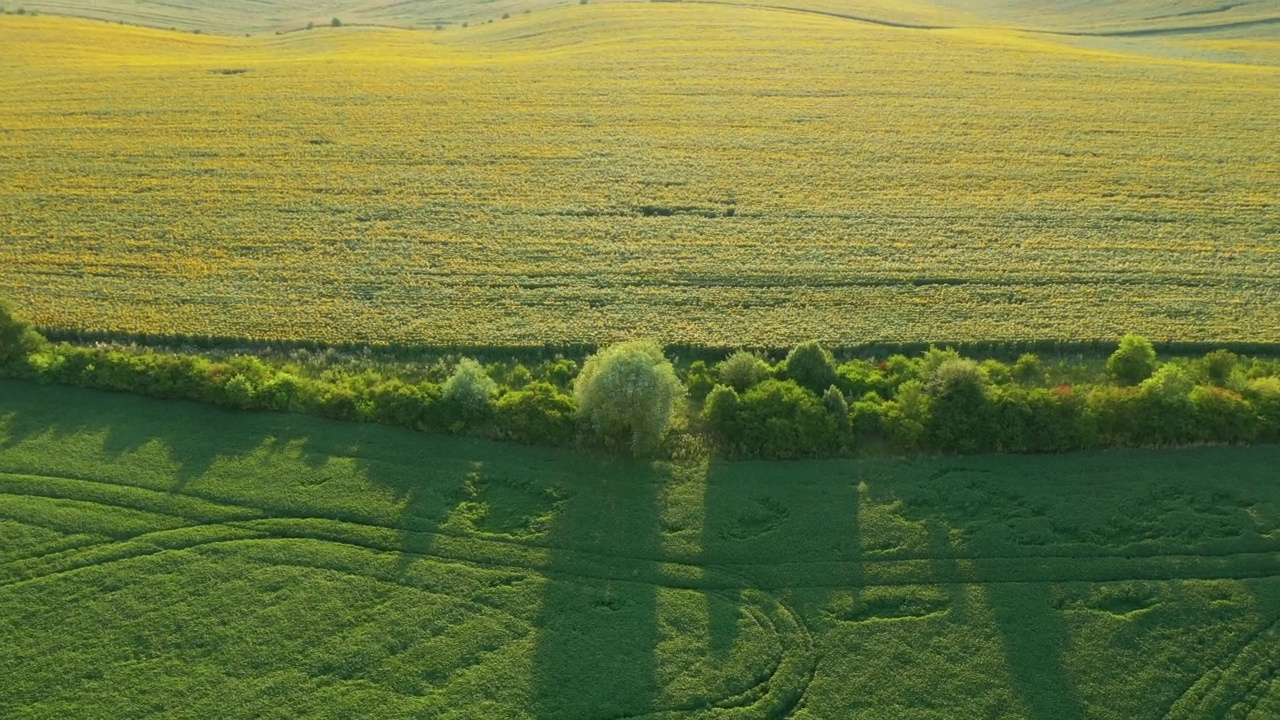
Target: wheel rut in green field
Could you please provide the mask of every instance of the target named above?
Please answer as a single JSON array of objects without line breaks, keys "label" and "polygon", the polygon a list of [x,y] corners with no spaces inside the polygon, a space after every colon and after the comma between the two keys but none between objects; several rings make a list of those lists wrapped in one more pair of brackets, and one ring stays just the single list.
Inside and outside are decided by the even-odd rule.
[{"label": "wheel rut in green field", "polygon": [[[713,570],[691,563],[456,533],[419,531],[360,521],[300,515],[267,517],[197,524],[134,536],[111,543],[111,547],[96,546],[0,564],[0,585],[44,577],[39,565],[53,564],[55,574],[110,561],[100,559],[187,549],[209,543],[248,539],[307,539],[351,545],[376,551],[428,556],[440,561],[488,567],[513,567],[561,576],[610,581],[633,581],[675,589],[716,590],[849,587],[853,576],[858,587],[912,585],[984,584],[1280,577],[1280,549],[1252,552],[1156,553],[1125,555],[1032,555],[1022,556],[940,555],[899,558],[867,557],[845,562],[795,562],[721,563]],[[406,538],[414,538],[430,549],[417,553],[404,550]],[[207,534],[217,529],[227,532],[226,538]],[[554,566],[547,558],[552,552],[559,558]],[[105,508],[133,506],[102,504]],[[75,558],[86,553],[94,560]]]},{"label": "wheel rut in green field", "polygon": [[1256,689],[1280,675],[1280,617],[1257,631],[1247,636],[1229,654],[1216,662],[1175,701],[1165,716],[1165,720],[1192,720],[1205,717],[1240,719],[1247,717],[1257,700]]},{"label": "wheel rut in green field", "polygon": [[[271,509],[161,492],[83,478],[0,474],[0,494],[16,497],[49,498],[99,506],[104,512],[144,510],[189,523],[185,525],[11,560],[0,565],[0,588],[58,578],[65,575],[164,554],[229,551],[249,555],[274,543],[287,543],[294,552],[314,543],[313,562],[280,559],[280,553],[262,552],[260,562],[368,577],[379,581],[405,584],[395,577],[319,563],[326,547],[341,547],[398,557],[406,556],[477,568],[526,571],[564,582],[603,582],[704,592],[736,605],[779,643],[780,653],[762,675],[728,695],[638,717],[663,718],[712,707],[773,708],[764,716],[783,717],[799,704],[816,665],[810,635],[797,615],[769,591],[805,588],[862,589],[933,585],[984,585],[1260,577],[1280,576],[1280,552],[1162,553],[1128,556],[1067,555],[989,556],[936,555],[904,558],[864,557],[846,562],[726,563],[710,569],[697,564],[458,532],[425,532],[385,524],[321,517],[270,516]],[[1199,680],[1171,709],[1169,718],[1201,716],[1203,708],[1227,706],[1275,673],[1280,660],[1271,649],[1280,633],[1280,624],[1273,624],[1243,645],[1237,655]],[[885,618],[926,617],[948,610],[946,601],[921,609],[875,600],[846,619],[856,622]]]},{"label": "wheel rut in green field", "polygon": [[[1280,496],[1273,488],[1277,451],[1264,448],[873,462],[670,464],[490,444],[274,415],[239,414],[224,438],[195,430],[228,420],[222,412],[119,396],[2,384],[19,409],[0,418],[0,615],[7,652],[0,660],[0,716],[66,716],[117,689],[129,715],[162,714],[206,693],[211,704],[229,687],[254,700],[243,715],[270,715],[286,690],[299,715],[378,715],[448,717],[452,707],[478,708],[467,717],[695,718],[1006,717],[1263,717],[1275,703],[1280,585]],[[49,397],[87,410],[70,420]]]},{"label": "wheel rut in green field", "polygon": [[[289,543],[295,552],[301,544],[315,543],[314,562],[283,560],[274,553],[264,553],[259,562],[367,578],[422,590],[396,577],[321,563],[325,546],[339,546],[394,556],[412,556],[442,563],[500,570],[525,570],[568,582],[597,581],[705,591],[735,606],[774,639],[780,652],[761,673],[723,697],[695,699],[684,705],[633,717],[674,718],[682,714],[715,709],[747,709],[764,717],[784,717],[800,700],[815,668],[811,636],[795,613],[771,594],[754,588],[745,579],[702,568],[604,553],[568,552],[573,569],[552,567],[546,556],[551,552],[563,556],[567,551],[497,538],[479,538],[459,533],[427,533],[402,530],[393,526],[313,517],[272,517],[205,523],[174,513],[168,516],[189,520],[187,525],[0,562],[0,588],[56,579],[71,574],[164,555],[227,549],[245,556],[270,543]],[[105,511],[163,506],[167,498],[174,506],[189,498],[84,478],[0,474],[0,494],[66,500],[100,507]],[[256,514],[251,506],[198,500],[196,506],[214,510],[218,514]],[[74,497],[77,484],[102,493],[101,485],[114,488],[113,501]],[[404,551],[405,534],[430,538],[430,552]],[[41,492],[39,488],[21,489],[43,480],[58,486]]]}]

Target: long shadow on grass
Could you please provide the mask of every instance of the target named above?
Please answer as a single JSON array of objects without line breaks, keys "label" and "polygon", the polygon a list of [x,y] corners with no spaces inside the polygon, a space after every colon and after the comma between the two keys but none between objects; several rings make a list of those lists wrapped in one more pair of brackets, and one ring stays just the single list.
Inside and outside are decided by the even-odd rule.
[{"label": "long shadow on grass", "polygon": [[[1005,551],[990,545],[992,534],[984,528],[993,516],[1018,513],[1025,503],[1012,479],[994,476],[981,461],[948,461],[912,486],[905,507],[905,517],[926,523],[933,574],[950,588],[953,621],[967,623],[974,608],[968,607],[969,590],[959,583],[969,579],[954,543],[953,532],[962,535],[972,544],[966,551],[981,554],[984,548],[994,555]],[[1058,610],[1052,606],[1047,583],[1021,582],[1014,576],[981,586],[993,620],[1002,637],[1009,669],[1017,692],[1030,716],[1039,720],[1066,720],[1085,717],[1085,709],[1063,666],[1062,657],[1070,638]],[[1031,555],[1024,562],[1036,562]]]},{"label": "long shadow on grass", "polygon": [[[641,715],[654,710],[657,697],[656,658],[659,636],[656,587],[640,575],[630,580],[629,571],[616,571],[609,567],[585,567],[579,551],[596,555],[623,555],[629,558],[657,558],[662,550],[658,500],[664,476],[649,464],[619,459],[592,459],[564,482],[565,496],[545,536],[550,554],[540,613],[535,624],[537,636],[533,660],[533,716],[549,718],[593,718]],[[617,568],[626,568],[629,563],[620,560]]]},{"label": "long shadow on grass", "polygon": [[[130,394],[56,386],[44,386],[24,381],[0,380],[0,450],[15,448],[24,442],[47,440],[50,447],[77,436],[101,436],[101,453],[109,458],[146,450],[161,450],[159,460],[176,465],[176,472],[162,488],[137,477],[129,482],[154,489],[181,492],[188,482],[206,473],[220,458],[244,456],[261,446],[269,436],[287,434],[294,416],[240,412],[182,401],[150,399]],[[62,453],[48,452],[40,456],[38,466],[10,465],[7,469],[19,473],[58,472]],[[65,474],[77,477],[84,474],[68,467]],[[161,448],[148,448],[158,442]]]},{"label": "long shadow on grass", "polygon": [[[801,617],[817,614],[832,595],[856,590],[863,583],[858,517],[857,479],[850,474],[848,464],[827,462],[775,462],[711,463],[704,490],[700,564],[740,578],[742,589],[753,588],[767,593]],[[721,602],[708,602],[708,650],[716,662],[733,663],[751,655],[753,648],[742,646],[747,633],[759,629],[746,607],[750,604],[741,589],[719,591]],[[780,706],[769,706],[782,717],[803,703],[804,685],[788,689],[772,686],[779,679],[773,678],[760,690],[781,690]],[[809,586],[819,590],[797,590]]]},{"label": "long shadow on grass", "polygon": [[988,586],[987,595],[996,623],[1003,635],[1009,665],[1018,689],[1032,717],[1050,720],[1083,718],[1086,712],[1062,665],[1062,656],[1068,641],[1067,631],[1056,610],[1052,607],[1047,585],[1042,583],[995,583]]}]

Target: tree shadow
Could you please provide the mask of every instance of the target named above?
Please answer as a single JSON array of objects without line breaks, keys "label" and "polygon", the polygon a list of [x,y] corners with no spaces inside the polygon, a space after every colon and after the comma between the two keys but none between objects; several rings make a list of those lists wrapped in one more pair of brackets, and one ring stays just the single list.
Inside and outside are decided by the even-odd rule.
[{"label": "tree shadow", "polygon": [[590,458],[589,465],[564,478],[565,496],[544,539],[549,552],[540,612],[535,622],[536,640],[533,656],[533,716],[552,718],[613,717],[640,715],[654,711],[657,700],[658,590],[648,572],[622,570],[629,562],[620,558],[616,569],[602,577],[585,562],[587,557],[622,556],[628,559],[657,559],[663,551],[658,502],[665,474],[648,463],[618,459]]},{"label": "tree shadow", "polygon": [[[1067,627],[1049,595],[1049,583],[1020,581],[1016,576],[1000,578],[993,582],[979,583],[966,568],[966,556],[985,546],[988,552],[1000,552],[975,537],[984,527],[978,522],[984,513],[1002,512],[1023,502],[999,477],[990,476],[980,461],[959,467],[941,464],[931,473],[913,482],[907,481],[903,517],[925,524],[931,578],[948,587],[953,622],[962,623],[977,622],[978,607],[972,607],[966,587],[979,584],[993,623],[999,631],[1015,689],[1030,717],[1049,720],[1083,718],[1086,710],[1061,660],[1069,642]],[[957,540],[977,542],[977,548],[957,547]],[[1025,562],[1035,563],[1035,555],[1027,555]]]},{"label": "tree shadow", "polygon": [[[77,436],[100,436],[102,454],[110,458],[144,450],[158,441],[170,461],[178,467],[167,488],[152,488],[181,492],[188,482],[206,473],[218,459],[246,455],[275,435],[288,434],[294,416],[264,413],[248,413],[183,401],[155,399],[124,393],[59,386],[46,386],[26,381],[0,380],[0,449],[12,449],[25,442],[44,439],[50,447]],[[46,453],[41,460],[57,468],[57,453]]]},{"label": "tree shadow", "polygon": [[834,595],[858,590],[864,582],[860,536],[858,482],[847,463],[822,461],[798,463],[745,462],[739,463],[711,462],[704,492],[700,564],[738,576],[741,588],[719,592],[724,602],[709,603],[708,648],[718,661],[727,660],[743,637],[756,623],[748,612],[744,589],[760,590],[807,616],[825,606]]},{"label": "tree shadow", "polygon": [[1047,720],[1085,718],[1085,709],[1062,664],[1062,656],[1069,639],[1058,610],[1052,606],[1048,585],[1044,583],[1005,582],[988,584],[987,595],[994,619],[1003,636],[1010,670],[1031,717]]}]

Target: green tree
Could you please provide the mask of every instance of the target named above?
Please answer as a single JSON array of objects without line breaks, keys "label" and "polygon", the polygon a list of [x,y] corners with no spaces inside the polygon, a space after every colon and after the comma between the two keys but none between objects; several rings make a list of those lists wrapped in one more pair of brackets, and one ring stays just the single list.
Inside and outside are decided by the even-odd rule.
[{"label": "green tree", "polygon": [[491,400],[497,391],[497,385],[487,374],[479,362],[469,358],[462,358],[458,364],[456,369],[442,387],[442,396],[445,401],[453,405],[459,412],[464,420],[475,420],[487,414],[492,409]]},{"label": "green tree", "polygon": [[1157,366],[1156,353],[1150,341],[1143,337],[1135,334],[1128,334],[1121,340],[1118,348],[1107,361],[1107,370],[1118,383],[1128,386],[1137,385],[1152,376]]},{"label": "green tree", "polygon": [[1226,350],[1221,349],[1207,353],[1200,363],[1202,373],[1209,383],[1218,387],[1226,387],[1232,374],[1238,366],[1240,360],[1236,354]]},{"label": "green tree", "polygon": [[785,366],[786,378],[794,381],[801,386],[817,394],[823,393],[827,387],[837,383],[838,378],[836,365],[831,354],[815,340],[799,344],[787,355]]},{"label": "green tree", "polygon": [[627,446],[634,455],[647,455],[656,448],[670,425],[676,410],[686,391],[659,345],[651,341],[631,341],[609,347],[587,359],[575,383],[574,392],[582,421],[598,438],[611,447]]},{"label": "green tree", "polygon": [[8,304],[0,299],[0,367],[16,364],[26,359],[28,355],[40,348],[45,340],[27,322],[14,314]]},{"label": "green tree", "polygon": [[839,448],[840,426],[833,414],[817,395],[792,380],[771,380],[758,384],[740,398],[735,446],[741,449],[745,454],[767,459],[791,459],[826,455]]},{"label": "green tree", "polygon": [[986,391],[986,378],[977,364],[970,359],[951,358],[942,361],[932,373],[926,389],[932,400],[931,437],[938,448],[946,452],[969,453],[982,452],[993,448],[995,439],[994,407]]},{"label": "green tree", "polygon": [[505,393],[494,404],[494,423],[502,437],[529,444],[566,445],[573,439],[576,408],[572,398],[562,393],[553,384],[543,381],[536,381],[528,384],[523,389]]},{"label": "green tree", "polygon": [[1020,356],[1014,364],[1011,370],[1011,377],[1018,382],[1028,384],[1043,382],[1044,378],[1044,372],[1042,363],[1039,357],[1033,353],[1025,353]]},{"label": "green tree", "polygon": [[755,354],[744,350],[738,350],[717,365],[716,369],[721,383],[730,387],[739,392],[743,392],[768,378],[770,374],[770,369],[768,365],[762,358]]}]

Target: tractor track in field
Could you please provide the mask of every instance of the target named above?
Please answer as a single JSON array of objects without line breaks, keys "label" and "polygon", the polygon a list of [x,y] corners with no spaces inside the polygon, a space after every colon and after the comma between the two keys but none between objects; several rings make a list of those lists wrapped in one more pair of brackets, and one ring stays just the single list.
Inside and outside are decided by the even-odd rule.
[{"label": "tractor track in field", "polygon": [[[672,719],[710,707],[721,708],[753,708],[765,711],[767,717],[785,717],[770,709],[793,706],[804,693],[816,667],[811,635],[801,619],[785,604],[769,593],[733,583],[735,589],[742,590],[733,601],[776,641],[780,651],[763,676],[754,678],[751,685],[720,698],[701,698],[680,707],[664,709],[638,717],[658,719]],[[372,543],[361,543],[316,537],[309,533],[274,534],[241,526],[265,521],[248,521],[192,526],[149,533],[130,540],[107,544],[117,546],[146,540],[136,548],[105,548],[107,557],[91,557],[88,561],[8,581],[0,580],[0,589],[64,576],[76,572],[166,553],[292,540],[343,545],[362,550],[393,553],[431,559],[443,563],[498,570],[518,569],[532,571],[553,579],[619,582],[652,585],[656,584],[615,576],[563,571],[512,563],[465,560],[427,553],[413,553]],[[385,582],[435,595],[445,595],[385,574],[374,573],[366,574],[331,565],[280,560],[275,558],[251,558],[255,562],[271,566],[286,566],[344,575],[358,579]],[[455,598],[524,622],[507,611],[478,601]],[[187,541],[174,536],[199,530],[202,536]],[[695,589],[668,584],[671,589]],[[71,551],[61,555],[74,556],[77,552]],[[229,531],[220,536],[215,530]]]},{"label": "tractor track in field", "polygon": [[[777,641],[781,654],[749,686],[721,699],[702,699],[635,717],[668,720],[714,708],[754,708],[773,718],[787,718],[800,706],[817,665],[812,637],[802,618],[771,592],[786,589],[840,589],[925,585],[961,585],[1280,577],[1280,550],[1141,552],[1094,554],[1071,553],[973,556],[939,554],[866,558],[844,561],[740,562],[698,562],[631,555],[581,547],[547,545],[490,534],[417,529],[429,521],[399,525],[363,519],[306,514],[189,493],[174,493],[83,477],[0,472],[0,494],[64,500],[154,514],[191,524],[88,545],[65,548],[0,563],[0,591],[131,560],[163,554],[297,542],[333,545],[483,569],[523,571],[566,582],[621,583],[703,592],[736,604]],[[1229,711],[1249,699],[1256,689],[1280,672],[1280,619],[1247,638],[1185,690],[1171,705],[1165,719],[1202,717],[1207,710]],[[430,591],[376,570],[363,574],[340,561],[307,563],[248,553],[253,562],[333,572]],[[506,611],[479,601],[466,600],[501,613]]]},{"label": "tractor track in field", "polygon": [[[700,698],[678,707],[659,710],[641,717],[669,720],[709,708],[754,708],[769,717],[785,717],[780,709],[797,705],[816,669],[811,635],[801,619],[786,604],[742,578],[717,570],[697,569],[702,575],[720,574],[719,588],[681,582],[664,582],[654,576],[654,566],[672,564],[656,560],[538,546],[505,539],[478,537],[461,533],[424,533],[389,525],[310,516],[263,516],[265,509],[241,503],[215,502],[187,494],[180,497],[202,501],[226,511],[252,511],[254,518],[205,522],[174,512],[157,512],[158,500],[175,498],[174,494],[80,477],[0,473],[0,480],[46,481],[62,485],[53,492],[7,488],[1,494],[67,500],[110,508],[150,512],[192,524],[0,562],[0,590],[157,555],[273,542],[306,541],[432,560],[439,563],[498,570],[524,570],[563,581],[620,582],[707,592],[736,605],[776,640],[781,653],[751,685],[720,698]],[[455,553],[405,550],[403,534],[432,537],[436,542],[486,545],[487,553],[458,558]],[[253,558],[255,562],[335,573],[432,592],[394,577],[361,573],[327,564],[284,561],[274,558]],[[602,564],[582,571],[549,567],[551,561],[536,562],[533,556],[567,552]],[[75,496],[71,489],[77,484],[109,488],[121,496],[139,492],[142,502],[128,503]],[[637,580],[624,568],[618,569],[619,561],[650,564],[650,581]],[[359,536],[371,532],[385,534],[381,540]],[[311,526],[320,524],[334,529],[328,533]],[[502,609],[476,602],[488,609],[511,615]],[[525,557],[502,557],[514,553]]]},{"label": "tractor track in field", "polygon": [[[728,559],[714,563],[715,570],[685,559],[644,556],[594,549],[520,541],[498,535],[422,529],[409,525],[386,524],[362,519],[288,512],[190,495],[176,495],[100,481],[44,475],[58,482],[95,483],[166,498],[183,497],[215,505],[222,511],[236,510],[250,515],[214,520],[158,510],[155,502],[137,504],[105,502],[64,491],[50,494],[10,489],[4,493],[72,500],[165,515],[192,523],[184,527],[122,538],[114,542],[141,542],[152,536],[211,527],[261,528],[262,524],[292,524],[296,528],[279,533],[267,529],[264,536],[339,542],[381,552],[400,552],[486,566],[518,565],[531,570],[562,573],[537,556],[555,554],[557,566],[567,563],[598,567],[597,573],[582,575],[591,579],[625,580],[635,574],[608,570],[623,564],[646,566],[657,584],[678,589],[809,588],[892,585],[1051,582],[1115,582],[1137,580],[1256,578],[1280,576],[1280,548],[1229,552],[1182,549],[1175,552],[1128,552],[1089,554],[959,555],[935,554],[892,557],[864,557],[857,560],[744,563]],[[406,551],[403,540],[408,535],[427,541],[428,551]],[[393,533],[397,541],[371,541],[359,537],[360,532]],[[698,576],[716,572],[743,579],[738,582],[712,582]],[[330,532],[296,530],[299,524],[329,524]],[[1254,568],[1244,573],[1229,568],[1243,560],[1253,561]],[[761,580],[773,575],[789,577],[775,586]],[[818,574],[823,580],[805,581],[804,574]],[[523,564],[508,562],[512,556],[527,559]],[[0,572],[20,561],[14,560],[0,565]],[[941,563],[951,566],[951,571],[933,567]],[[31,480],[42,476],[23,475]]]},{"label": "tractor track in field", "polygon": [[[1176,698],[1162,717],[1166,720],[1196,720],[1207,717],[1224,718],[1244,717],[1251,707],[1250,698],[1256,689],[1280,674],[1280,617],[1241,639],[1221,658],[1217,660]],[[1244,714],[1235,711],[1244,706]]]}]

